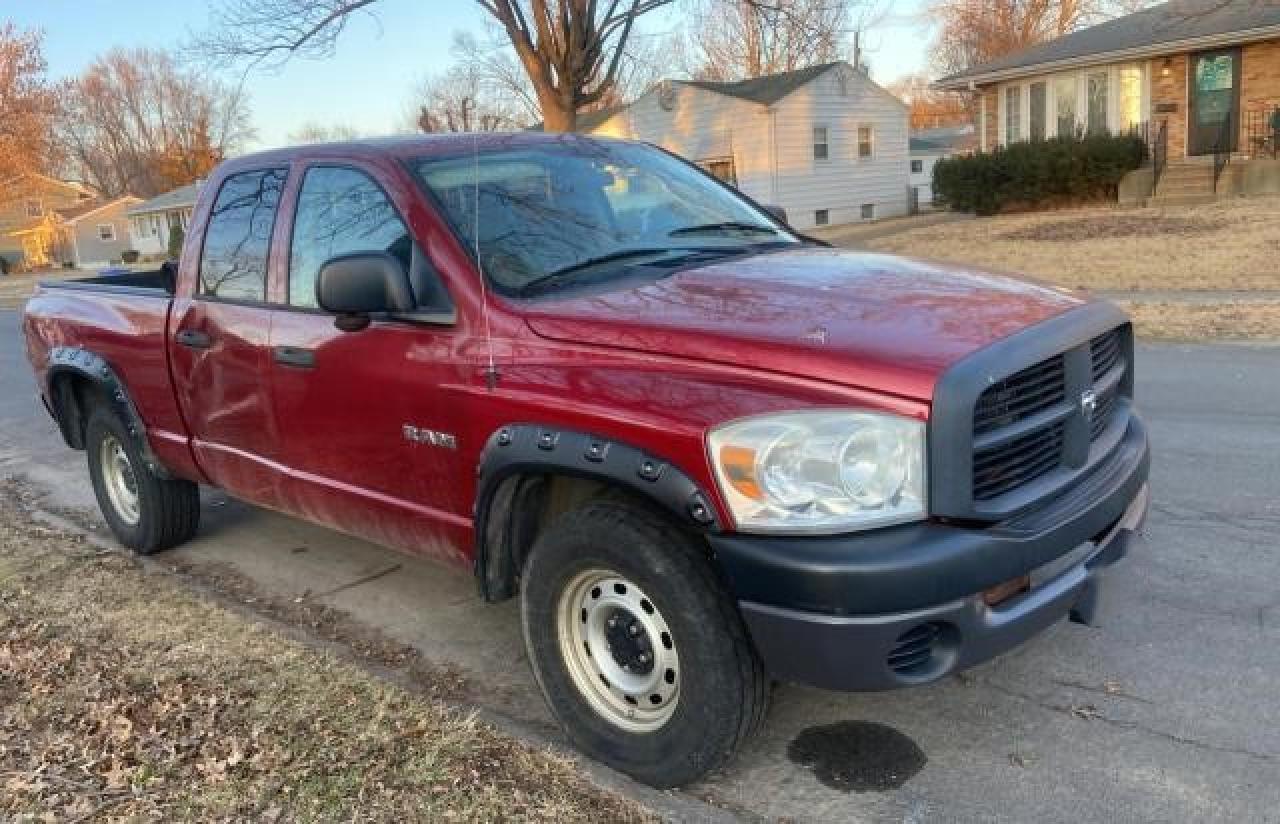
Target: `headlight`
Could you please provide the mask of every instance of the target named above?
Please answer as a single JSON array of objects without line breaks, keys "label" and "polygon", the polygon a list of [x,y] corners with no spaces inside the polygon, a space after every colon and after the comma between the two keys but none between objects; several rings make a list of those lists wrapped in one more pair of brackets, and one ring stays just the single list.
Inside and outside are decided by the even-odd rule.
[{"label": "headlight", "polygon": [[828,410],[767,415],[733,422],[712,430],[707,439],[719,487],[742,531],[781,533],[836,533],[920,519],[925,516],[925,428],[922,422],[894,415],[846,410]]}]

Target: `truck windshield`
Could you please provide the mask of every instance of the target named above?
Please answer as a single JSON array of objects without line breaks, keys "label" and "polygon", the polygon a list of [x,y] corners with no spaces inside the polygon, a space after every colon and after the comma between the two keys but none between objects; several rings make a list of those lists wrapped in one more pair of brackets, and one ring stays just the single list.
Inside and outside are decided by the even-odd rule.
[{"label": "truck windshield", "polygon": [[693,258],[702,259],[802,241],[769,215],[695,168],[653,147],[630,143],[568,138],[561,142],[502,149],[483,148],[477,153],[416,160],[413,168],[472,250],[479,239],[480,264],[488,278],[504,291],[517,294],[587,274],[605,277],[640,266],[659,266]]}]

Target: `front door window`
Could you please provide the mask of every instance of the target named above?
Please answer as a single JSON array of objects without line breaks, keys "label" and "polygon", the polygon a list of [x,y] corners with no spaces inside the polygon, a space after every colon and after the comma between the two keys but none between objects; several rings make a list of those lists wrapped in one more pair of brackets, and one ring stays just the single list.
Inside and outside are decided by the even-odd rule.
[{"label": "front door window", "polygon": [[1234,144],[1236,113],[1238,108],[1239,52],[1233,51],[1199,54],[1192,60],[1193,71],[1191,81],[1191,149],[1193,154],[1206,154],[1229,148]]}]

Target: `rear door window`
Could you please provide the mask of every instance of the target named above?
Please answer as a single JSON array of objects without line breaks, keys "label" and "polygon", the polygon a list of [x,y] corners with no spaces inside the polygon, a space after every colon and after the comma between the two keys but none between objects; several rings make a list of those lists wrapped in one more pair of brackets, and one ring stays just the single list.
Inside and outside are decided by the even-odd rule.
[{"label": "rear door window", "polygon": [[229,176],[221,187],[209,218],[200,261],[200,292],[203,296],[234,300],[266,301],[267,265],[274,222],[288,170],[281,168],[245,172]]}]

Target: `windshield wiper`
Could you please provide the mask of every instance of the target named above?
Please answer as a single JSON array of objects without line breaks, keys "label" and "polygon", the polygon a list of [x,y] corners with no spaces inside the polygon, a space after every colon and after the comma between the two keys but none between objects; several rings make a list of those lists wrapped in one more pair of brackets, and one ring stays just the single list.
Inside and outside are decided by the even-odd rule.
[{"label": "windshield wiper", "polygon": [[743,222],[727,221],[728,222],[711,223],[678,228],[670,231],[669,236],[676,236],[727,231],[737,231],[766,234],[780,234],[778,230],[768,226]]},{"label": "windshield wiper", "polygon": [[635,258],[669,254],[674,250],[667,248],[632,248],[590,258],[561,268],[539,276],[531,280],[519,287],[520,294],[525,295],[538,291],[540,287],[569,275],[604,264]]}]

